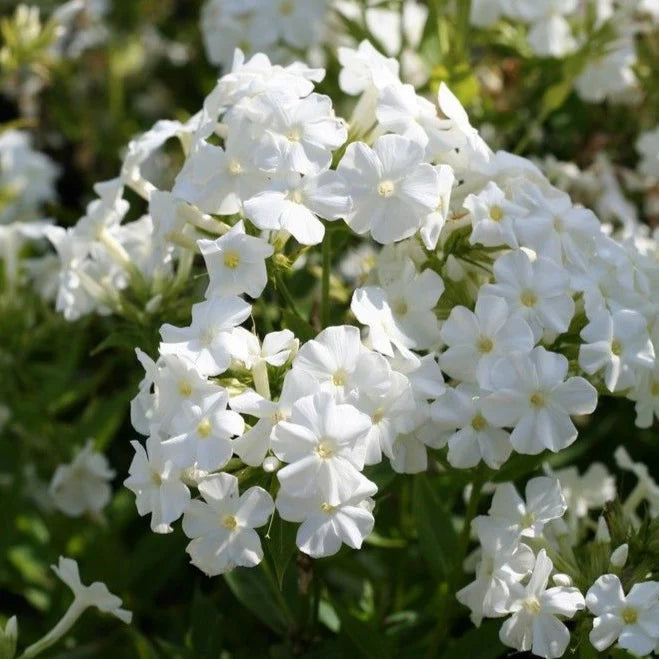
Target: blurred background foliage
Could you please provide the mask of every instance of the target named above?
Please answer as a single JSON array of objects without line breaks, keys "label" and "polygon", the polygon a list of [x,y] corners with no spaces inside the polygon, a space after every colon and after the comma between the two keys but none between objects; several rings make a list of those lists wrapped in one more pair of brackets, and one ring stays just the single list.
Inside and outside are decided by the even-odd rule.
[{"label": "blurred background foliage", "polygon": [[[128,405],[143,374],[132,349],[138,345],[153,354],[162,320],[176,324],[188,318],[189,302],[165,310],[148,325],[135,326],[115,318],[90,317],[69,324],[29,292],[0,296],[0,399],[13,414],[0,433],[0,597],[3,615],[18,615],[21,647],[39,637],[59,619],[71,596],[48,568],[60,554],[79,559],[83,581],[104,580],[135,615],[132,626],[118,625],[108,617],[86,613],[66,642],[47,656],[65,658],[206,658],[304,655],[310,657],[377,656],[490,659],[506,655],[498,640],[499,621],[488,621],[475,630],[452,594],[467,582],[460,563],[469,541],[458,521],[465,513],[464,485],[492,476],[480,470],[400,476],[383,464],[366,474],[387,491],[377,498],[376,531],[360,553],[344,549],[334,559],[312,561],[300,553],[294,560],[292,524],[275,523],[265,544],[266,560],[258,569],[237,571],[224,578],[209,579],[188,565],[181,527],[168,536],[153,535],[136,513],[132,494],[121,487],[132,455]],[[0,68],[0,125],[28,128],[36,146],[59,164],[58,200],[49,205],[47,213],[65,227],[75,222],[92,196],[92,184],[116,176],[126,142],[161,118],[185,119],[202,105],[219,72],[205,60],[198,24],[200,0],[115,0],[106,19],[109,38],[76,58],[51,61],[39,38]],[[494,39],[469,28],[467,1],[451,13],[445,0],[433,0],[420,51],[431,72],[428,91],[446,81],[466,105],[475,125],[490,125],[495,146],[526,155],[548,153],[586,167],[602,149],[617,163],[633,166],[637,158],[633,146],[639,131],[655,126],[659,104],[659,37],[644,38],[636,71],[646,99],[635,107],[585,104],[572,90],[572,82],[583,66],[584,50],[562,60],[539,59],[528,52],[522,34],[503,29]],[[46,484],[58,463],[69,460],[90,436],[116,469],[115,495],[102,520],[71,519],[51,509]],[[617,445],[631,446],[635,459],[656,465],[656,431],[635,429],[631,402],[603,398],[598,413],[582,426],[579,442],[549,461],[556,467],[574,463],[583,470],[596,458],[610,465]],[[494,478],[521,480],[538,471],[545,457],[514,457]],[[302,270],[291,277],[293,295],[308,298],[312,326],[314,275]],[[318,90],[338,98],[336,54],[327,52],[328,75]],[[3,42],[10,40],[15,2],[0,0]],[[28,71],[42,82],[29,99],[18,90]],[[346,302],[336,290],[332,321],[346,319]],[[56,2],[38,1],[44,27]],[[344,29],[358,39],[368,36],[359,25],[345,21]],[[276,297],[259,310],[264,318],[278,313]],[[337,113],[349,116],[350,100],[337,104]],[[623,493],[634,485],[623,477],[618,482]],[[310,329],[308,325],[295,327],[299,335]],[[334,252],[343,252],[340,236]]]}]

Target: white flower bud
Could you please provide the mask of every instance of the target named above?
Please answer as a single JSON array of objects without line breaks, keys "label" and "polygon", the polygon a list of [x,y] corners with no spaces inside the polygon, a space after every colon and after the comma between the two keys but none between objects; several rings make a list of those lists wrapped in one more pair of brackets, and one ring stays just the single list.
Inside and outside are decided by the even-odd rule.
[{"label": "white flower bud", "polygon": [[146,303],[145,308],[146,312],[150,314],[155,313],[160,307],[162,303],[163,298],[162,294],[158,294],[153,297]]},{"label": "white flower bud", "polygon": [[0,625],[0,656],[3,659],[11,659],[15,656],[16,650],[18,631],[16,615],[8,619],[4,629]]},{"label": "white flower bud", "polygon": [[444,274],[450,279],[457,282],[462,280],[465,276],[465,271],[463,267],[459,262],[453,255],[449,255],[446,261],[444,268]]},{"label": "white flower bud", "polygon": [[607,524],[603,516],[600,516],[598,520],[597,529],[595,539],[598,543],[610,543],[611,539]]},{"label": "white flower bud", "polygon": [[611,553],[610,562],[613,567],[621,568],[624,567],[628,557],[628,544],[625,543],[621,545]]},{"label": "white flower bud", "polygon": [[274,473],[281,465],[280,461],[276,457],[272,456],[269,456],[264,459],[262,466],[263,470],[267,473]]},{"label": "white flower bud", "polygon": [[573,580],[569,575],[562,573],[558,573],[552,576],[553,583],[557,586],[562,587],[571,587],[573,584]]}]

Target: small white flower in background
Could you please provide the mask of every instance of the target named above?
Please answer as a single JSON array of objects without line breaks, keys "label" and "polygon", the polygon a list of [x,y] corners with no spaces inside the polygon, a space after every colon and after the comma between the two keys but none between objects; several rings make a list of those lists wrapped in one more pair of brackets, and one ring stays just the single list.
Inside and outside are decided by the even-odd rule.
[{"label": "small white flower in background", "polygon": [[186,551],[190,554],[192,563],[210,577],[227,572],[238,566],[253,567],[262,561],[263,553],[260,540],[255,528],[265,525],[274,511],[274,504],[269,494],[262,487],[251,487],[240,496],[237,478],[231,474],[219,473],[206,477],[197,485],[203,500],[191,500],[186,507],[182,524],[184,533],[193,540],[188,544]]},{"label": "small white flower in background", "polygon": [[532,24],[527,37],[528,42],[535,54],[544,57],[553,57],[558,58],[563,57],[577,49],[577,42],[573,35],[569,24],[565,17],[574,14],[578,8],[578,0],[547,0],[540,4],[523,6],[523,12],[526,20]]},{"label": "small white flower in background", "polygon": [[437,208],[439,201],[439,174],[433,166],[424,161],[424,150],[418,143],[397,135],[384,135],[376,140],[373,149],[362,142],[350,143],[337,168],[337,173],[345,188],[345,194],[351,198],[353,204],[344,221],[359,235],[370,232],[373,239],[382,244],[389,244],[409,237],[419,230],[424,219]]},{"label": "small white flower in background", "polygon": [[275,426],[272,437],[272,451],[282,461],[288,463],[277,475],[283,490],[290,496],[299,497],[311,496],[321,487],[329,504],[338,505],[355,491],[364,478],[360,473],[364,466],[366,447],[365,439],[371,426],[370,418],[348,404],[336,404],[331,393],[321,392],[301,398],[293,406],[289,420],[282,421]]},{"label": "small white flower in background", "polygon": [[267,274],[265,260],[273,254],[274,248],[263,239],[246,235],[243,222],[239,221],[232,229],[223,236],[213,241],[204,239],[197,241],[204,258],[210,279],[206,297],[222,297],[246,293],[254,298],[258,298],[267,284]]},{"label": "small white flower in background", "polygon": [[478,517],[478,522],[474,524],[482,550],[481,557],[477,567],[475,580],[457,592],[456,597],[459,602],[470,608],[472,622],[479,627],[483,617],[503,617],[506,613],[506,606],[509,600],[511,584],[520,582],[533,570],[535,557],[532,551],[527,545],[517,542],[515,534],[502,533],[498,524],[486,517]]},{"label": "small white flower in background", "polygon": [[652,654],[659,640],[659,581],[650,581],[634,584],[625,597],[619,577],[613,574],[605,574],[598,578],[587,592],[585,601],[588,608],[596,617],[593,622],[593,628],[589,635],[590,641],[598,651],[603,652],[617,640],[617,645],[638,656],[643,656]]},{"label": "small white flower in background", "polygon": [[473,229],[469,239],[470,244],[481,244],[487,247],[506,245],[512,248],[518,248],[518,241],[516,233],[517,222],[521,220],[523,222],[528,213],[526,209],[506,199],[505,193],[494,182],[490,182],[479,194],[469,194],[462,205],[470,212]]},{"label": "small white flower in background", "polygon": [[156,533],[169,533],[173,531],[171,524],[181,516],[190,498],[190,491],[182,481],[182,471],[169,457],[159,438],[151,436],[146,441],[146,449],[137,441],[130,442],[136,452],[129,468],[129,477],[124,481],[124,485],[135,493],[137,510],[140,517],[151,513],[151,529]]},{"label": "small white flower in background", "polygon": [[517,314],[511,315],[505,299],[481,294],[477,298],[474,313],[462,306],[455,306],[441,328],[441,338],[448,347],[440,356],[440,366],[445,373],[464,382],[477,382],[484,387],[489,387],[491,373],[495,364],[501,357],[514,351],[531,351],[535,343],[532,331],[524,319]]},{"label": "small white flower in background", "polygon": [[504,298],[508,303],[511,313],[517,313],[525,319],[533,331],[535,340],[539,340],[544,330],[561,333],[567,330],[574,314],[575,304],[570,294],[569,277],[565,270],[553,262],[540,256],[533,262],[523,250],[515,250],[502,255],[495,262],[493,267],[496,283],[484,285],[481,289],[481,295],[492,295]]},{"label": "small white flower in background", "polygon": [[638,371],[653,368],[655,355],[653,346],[648,333],[647,322],[643,315],[630,309],[623,309],[612,314],[604,310],[594,313],[580,334],[584,342],[579,349],[579,364],[585,372],[591,375],[604,369],[604,380],[607,387],[612,392],[626,389],[635,385]]},{"label": "small white flower in background", "polygon": [[502,532],[508,531],[517,533],[518,536],[532,538],[541,537],[544,526],[552,520],[561,518],[567,509],[566,503],[561,491],[560,483],[556,478],[538,477],[528,481],[525,492],[526,500],[521,499],[513,483],[503,483],[497,486],[488,514],[491,521],[499,526]]},{"label": "small white flower in background", "polygon": [[132,620],[132,613],[121,608],[122,600],[110,592],[105,584],[101,582],[93,582],[90,586],[85,586],[80,579],[78,564],[74,559],[60,557],[58,564],[50,566],[55,573],[73,592],[74,599],[63,617],[47,634],[26,649],[21,656],[26,658],[36,656],[50,647],[66,635],[87,608],[96,607],[102,612],[111,614],[128,625]]},{"label": "small white flower in background", "polygon": [[[635,402],[636,420],[636,425],[641,428],[650,428],[655,418],[659,418],[659,359],[655,358],[654,368],[650,369],[644,368],[638,375],[635,387],[629,394],[629,398]],[[659,341],[653,342],[659,346]]]},{"label": "small white flower in background", "polygon": [[644,176],[651,180],[659,180],[659,125],[652,130],[641,134],[636,143],[636,151],[640,154],[641,159],[638,165],[638,171]]},{"label": "small white flower in background", "polygon": [[573,466],[554,471],[550,474],[559,480],[562,493],[567,505],[567,514],[580,518],[586,517],[588,511],[594,508],[602,508],[606,502],[611,501],[616,497],[616,491],[615,478],[611,475],[605,465],[598,463],[592,463],[584,473],[580,475],[577,468]]},{"label": "small white flower in background", "polygon": [[371,512],[373,505],[371,498],[377,491],[375,484],[364,478],[360,481],[352,492],[341,497],[338,503],[330,504],[325,491],[321,486],[312,496],[298,498],[289,496],[285,490],[281,491],[276,500],[276,507],[283,520],[301,523],[297,531],[296,542],[299,549],[314,558],[330,556],[338,552],[343,543],[355,549],[360,549],[363,541],[372,531],[374,524],[374,518]]},{"label": "small white flower in background", "polygon": [[228,369],[231,359],[231,331],[246,320],[251,312],[251,306],[239,297],[231,296],[212,299],[193,305],[190,327],[180,328],[165,323],[161,328],[160,333],[163,340],[159,347],[160,355],[178,355],[186,358],[196,366],[201,374],[208,376],[216,376]]},{"label": "small white flower in background", "polygon": [[535,455],[546,449],[557,452],[574,442],[578,433],[569,415],[591,414],[597,406],[597,392],[589,382],[580,377],[571,377],[566,380],[568,369],[568,359],[561,354],[549,352],[542,347],[536,347],[529,353],[513,353],[509,356],[501,358],[494,368],[491,377],[493,392],[481,402],[484,415],[489,422],[500,427],[514,427],[510,440],[516,452]]},{"label": "small white flower in background", "polygon": [[482,459],[490,468],[497,469],[510,457],[512,446],[509,439],[509,433],[488,423],[480,408],[480,399],[489,393],[481,390],[477,386],[462,382],[455,389],[449,388],[432,404],[432,419],[438,431],[444,436],[449,448],[447,457],[451,465],[458,468],[470,468],[476,466]]},{"label": "small white flower in background", "polygon": [[338,48],[338,58],[342,68],[339,77],[339,85],[342,91],[350,95],[358,95],[371,89],[378,90],[383,88],[389,84],[399,83],[399,63],[394,59],[385,57],[373,47],[369,41],[363,40],[356,49],[342,47]]},{"label": "small white flower in background", "polygon": [[162,442],[162,447],[166,454],[181,468],[195,467],[203,471],[212,471],[223,468],[231,458],[233,453],[232,438],[241,435],[244,430],[244,421],[238,413],[226,409],[229,397],[225,390],[204,399],[199,404],[189,401],[183,404],[180,414],[175,417],[172,423],[172,430],[177,435]]},{"label": "small white flower in background", "polygon": [[546,589],[554,564],[547,556],[545,550],[541,549],[536,558],[536,563],[529,581],[526,585],[512,584],[509,603],[506,608],[512,615],[501,627],[499,637],[503,643],[520,651],[531,651],[536,655],[546,659],[562,657],[570,641],[570,631],[557,616],[572,618],[577,611],[584,609],[584,597],[578,589],[573,587],[554,587]]},{"label": "small white flower in background", "polygon": [[642,463],[633,461],[626,450],[623,446],[619,446],[616,450],[614,454],[615,461],[619,468],[630,471],[635,474],[638,480],[636,485],[625,501],[623,507],[626,513],[638,524],[639,520],[636,514],[636,510],[639,504],[644,500],[648,502],[650,515],[654,518],[659,514],[659,486],[650,473],[648,467]]},{"label": "small white flower in background", "polygon": [[87,512],[97,514],[106,506],[110,499],[112,491],[109,482],[115,477],[115,472],[110,468],[106,457],[101,453],[95,451],[92,440],[88,440],[84,448],[78,452],[70,464],[59,465],[53,475],[49,488],[50,494],[56,507],[68,516],[77,517]]}]

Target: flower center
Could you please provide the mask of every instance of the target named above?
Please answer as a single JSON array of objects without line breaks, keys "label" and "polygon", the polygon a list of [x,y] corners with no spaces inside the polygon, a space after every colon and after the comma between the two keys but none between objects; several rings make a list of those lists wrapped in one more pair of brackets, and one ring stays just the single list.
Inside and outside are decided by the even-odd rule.
[{"label": "flower center", "polygon": [[520,300],[523,305],[527,307],[533,307],[537,302],[537,298],[534,292],[528,289],[521,292]]},{"label": "flower center", "polygon": [[231,159],[228,166],[228,170],[231,175],[238,175],[243,172],[243,168],[240,162],[235,159]]},{"label": "flower center", "polygon": [[531,512],[527,512],[522,516],[521,523],[522,528],[526,529],[531,527],[536,521],[536,517],[535,513]]},{"label": "flower center", "polygon": [[524,610],[531,615],[536,615],[540,612],[541,608],[540,601],[534,596],[530,596],[525,599],[523,603]]},{"label": "flower center", "polygon": [[377,187],[377,191],[379,195],[385,198],[389,198],[393,195],[395,188],[393,181],[389,180],[384,180],[379,183]]},{"label": "flower center", "polygon": [[499,205],[495,205],[490,208],[489,212],[489,216],[492,220],[496,222],[500,222],[503,218],[504,214],[503,210]]},{"label": "flower center", "polygon": [[286,419],[288,415],[282,410],[278,410],[272,414],[272,419],[275,424]]},{"label": "flower center", "polygon": [[297,204],[302,204],[303,200],[303,196],[301,191],[298,189],[296,189],[291,192],[290,197],[291,201],[292,201]]},{"label": "flower center", "polygon": [[381,422],[384,417],[385,411],[382,407],[376,409],[372,416],[372,420],[374,424],[377,424]]},{"label": "flower center", "polygon": [[335,506],[333,506],[327,502],[323,502],[320,507],[321,511],[327,514],[331,513],[334,509],[335,511]]},{"label": "flower center", "polygon": [[301,134],[299,129],[295,127],[296,128],[291,128],[286,135],[287,139],[292,142],[296,142],[300,141],[301,137]]},{"label": "flower center", "polygon": [[332,384],[338,387],[340,386],[344,386],[346,382],[347,378],[347,374],[345,370],[339,369],[333,374],[332,379]]},{"label": "flower center", "polygon": [[294,3],[290,0],[285,0],[279,4],[279,13],[283,16],[288,16],[292,14],[294,10]]},{"label": "flower center", "polygon": [[322,441],[316,446],[315,451],[318,456],[323,459],[327,459],[332,457],[334,452],[332,445],[326,441]]},{"label": "flower center", "polygon": [[394,302],[393,310],[396,315],[402,316],[408,313],[409,308],[406,299],[399,299]]},{"label": "flower center", "polygon": [[620,341],[616,339],[612,340],[611,349],[612,354],[616,356],[620,356],[622,353],[622,345]]},{"label": "flower center", "polygon": [[223,516],[222,520],[222,524],[227,530],[233,531],[237,526],[237,521],[235,516],[227,514]]},{"label": "flower center", "polygon": [[654,381],[651,387],[651,395],[654,397],[659,397],[659,380],[655,381]]},{"label": "flower center", "polygon": [[488,337],[481,337],[477,345],[478,350],[480,353],[487,354],[491,352],[494,346],[492,340]]},{"label": "flower center", "polygon": [[216,335],[216,331],[211,327],[206,327],[200,332],[200,336],[199,340],[202,345],[207,347],[211,345]]},{"label": "flower center", "polygon": [[223,262],[226,267],[232,270],[236,269],[240,265],[241,259],[240,253],[235,250],[227,250],[224,254],[223,258]]},{"label": "flower center", "polygon": [[471,422],[472,428],[478,432],[482,431],[488,424],[484,417],[478,412],[473,418]]},{"label": "flower center", "polygon": [[530,400],[531,405],[537,408],[543,407],[545,404],[545,397],[541,392],[537,391],[532,393],[529,400]]},{"label": "flower center", "polygon": [[637,623],[638,615],[637,610],[631,607],[626,607],[622,613],[622,618],[625,624],[631,625]]},{"label": "flower center", "polygon": [[162,478],[160,474],[156,471],[152,471],[151,474],[151,480],[154,485],[158,487],[162,485]]},{"label": "flower center", "polygon": [[178,386],[178,390],[181,396],[186,398],[191,396],[193,391],[192,385],[189,381],[184,379],[184,380],[179,381]]},{"label": "flower center", "polygon": [[557,232],[562,232],[564,228],[564,223],[562,218],[558,216],[555,216],[553,220],[553,224],[554,228]]},{"label": "flower center", "polygon": [[203,418],[200,422],[197,427],[197,432],[200,437],[205,438],[210,435],[212,430],[212,426],[208,418]]}]

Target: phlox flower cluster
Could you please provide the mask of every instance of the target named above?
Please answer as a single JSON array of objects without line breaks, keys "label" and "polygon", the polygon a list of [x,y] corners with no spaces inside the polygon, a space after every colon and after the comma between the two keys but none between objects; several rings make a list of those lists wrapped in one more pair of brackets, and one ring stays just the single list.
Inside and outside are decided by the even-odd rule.
[{"label": "phlox flower cluster", "polygon": [[[580,51],[590,55],[575,81],[575,89],[584,101],[597,103],[607,99],[617,102],[633,102],[637,83],[634,67],[637,62],[635,36],[656,24],[659,19],[659,8],[654,0],[632,0],[614,3],[610,0],[589,0],[583,3],[576,0],[547,0],[543,2],[532,2],[521,0],[475,0],[471,5],[470,21],[473,26],[481,28],[492,28],[502,19],[526,25],[526,43],[533,54],[540,57],[566,58]],[[606,46],[597,45],[602,33],[607,35]]]},{"label": "phlox flower cluster", "polygon": [[[601,515],[597,524],[590,516],[616,497],[616,481],[601,463],[593,463],[583,475],[572,467],[529,480],[523,498],[511,483],[496,485],[488,514],[474,518],[471,528],[479,543],[475,558],[475,579],[457,593],[458,600],[470,609],[472,621],[479,626],[484,618],[505,618],[498,635],[505,645],[546,658],[563,656],[572,636],[565,622],[575,618],[586,622],[590,643],[601,653],[615,644],[639,656],[651,655],[659,642],[659,583],[641,575],[629,582],[629,573],[622,573],[630,550],[627,544],[612,547],[608,521]],[[659,490],[644,465],[632,462],[622,447],[615,456],[619,466],[639,473],[638,485],[621,505],[628,519],[635,520],[635,512],[641,501],[656,507]]]},{"label": "phlox flower cluster", "polygon": [[[654,252],[642,251],[633,239],[620,241],[607,234],[596,215],[550,183],[531,161],[489,148],[450,89],[441,83],[436,99],[425,98],[399,79],[399,64],[365,42],[338,50],[340,90],[356,99],[348,121],[335,115],[332,99],[314,90],[326,73],[299,62],[282,68],[260,53],[248,59],[237,49],[231,70],[220,79],[199,112],[185,123],[162,121],[130,144],[119,178],[97,186],[98,197],[74,229],[49,232],[62,261],[58,305],[70,319],[90,311],[148,314],[190,280],[195,258],[206,267],[207,285],[186,326],[162,325],[157,356],[137,351],[145,374],[131,408],[132,424],[147,440],[133,443],[135,454],[126,484],[135,494],[139,515],[150,515],[152,531],[167,534],[180,517],[193,563],[209,576],[260,563],[264,554],[258,530],[276,516],[297,526],[296,546],[312,557],[330,556],[344,545],[358,549],[373,529],[378,489],[369,468],[386,459],[396,473],[417,473],[439,464],[443,468],[500,467],[514,454],[558,453],[578,440],[576,418],[594,413],[599,395],[624,395],[635,403],[638,426],[648,426],[659,411],[658,331],[659,269]],[[550,547],[531,547],[526,539],[545,537],[547,524],[563,518],[567,504],[558,481],[548,476],[529,483],[525,502],[509,483],[498,488],[490,515],[474,525],[498,568],[483,567],[482,580],[464,595],[477,621],[485,615],[512,615],[501,634],[505,643],[546,656],[561,656],[570,637],[560,617],[571,617],[589,603],[577,588],[562,584],[546,589],[557,557]],[[345,235],[356,250],[370,251],[369,266],[339,282],[348,290],[349,308],[330,315],[325,294],[322,326],[308,341],[294,334],[295,323],[262,333],[256,311],[274,292],[306,326],[284,284],[289,268],[316,264],[317,251],[324,251],[324,288],[329,288],[332,231]],[[173,137],[180,142],[184,161],[170,188],[145,178],[143,163]],[[148,215],[126,225],[125,185],[148,201]],[[587,495],[573,484],[577,512],[592,507]],[[500,567],[503,574],[490,594],[490,575]]]}]

